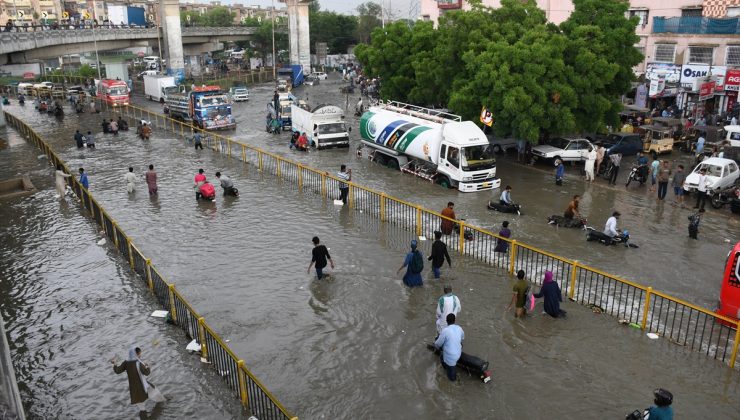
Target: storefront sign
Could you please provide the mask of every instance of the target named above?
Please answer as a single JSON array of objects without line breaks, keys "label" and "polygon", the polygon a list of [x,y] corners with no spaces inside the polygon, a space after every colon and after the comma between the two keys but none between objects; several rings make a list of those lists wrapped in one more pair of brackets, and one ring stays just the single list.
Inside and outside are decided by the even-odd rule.
[{"label": "storefront sign", "polygon": [[668,63],[648,63],[646,69],[646,74],[645,72],[646,79],[652,81],[662,79],[668,83],[679,83],[681,76],[681,67],[682,66]]},{"label": "storefront sign", "polygon": [[731,69],[726,72],[724,88],[725,91],[736,91],[734,92],[740,91],[740,69]]},{"label": "storefront sign", "polygon": [[661,94],[665,87],[665,81],[662,79],[658,79],[656,80],[651,80],[650,83],[649,92],[649,96],[652,98],[659,96]]},{"label": "storefront sign", "polygon": [[645,84],[641,84],[637,86],[635,96],[635,106],[642,108],[646,108],[647,104],[648,89]]},{"label": "storefront sign", "polygon": [[711,73],[710,70],[710,66],[706,65],[699,65],[690,64],[682,66],[680,83],[682,87],[694,90],[695,81],[705,79],[710,76],[717,81],[717,86],[723,87],[724,78],[726,71],[726,66],[711,66]]},{"label": "storefront sign", "polygon": [[716,86],[716,82],[712,81],[709,82],[701,83],[699,91],[699,100],[702,101],[706,100],[714,96]]}]

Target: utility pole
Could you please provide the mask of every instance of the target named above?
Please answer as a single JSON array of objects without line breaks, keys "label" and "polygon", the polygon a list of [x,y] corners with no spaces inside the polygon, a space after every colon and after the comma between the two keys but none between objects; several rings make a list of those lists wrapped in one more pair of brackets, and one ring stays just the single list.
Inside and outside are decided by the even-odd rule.
[{"label": "utility pole", "polygon": [[276,73],[276,65],[277,61],[276,61],[275,38],[275,9],[274,0],[272,0],[271,20],[272,32],[272,59],[273,81],[277,84]]}]

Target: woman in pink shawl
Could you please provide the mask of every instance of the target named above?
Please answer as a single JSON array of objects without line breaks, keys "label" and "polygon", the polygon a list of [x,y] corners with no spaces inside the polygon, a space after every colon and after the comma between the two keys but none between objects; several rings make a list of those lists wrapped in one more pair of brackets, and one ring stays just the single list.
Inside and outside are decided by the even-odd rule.
[{"label": "woman in pink shawl", "polygon": [[565,316],[566,312],[560,309],[560,302],[562,302],[562,293],[557,283],[553,279],[553,273],[550,271],[546,271],[545,274],[543,284],[539,292],[532,295],[536,298],[544,297],[544,306],[545,312],[551,316],[556,318]]}]

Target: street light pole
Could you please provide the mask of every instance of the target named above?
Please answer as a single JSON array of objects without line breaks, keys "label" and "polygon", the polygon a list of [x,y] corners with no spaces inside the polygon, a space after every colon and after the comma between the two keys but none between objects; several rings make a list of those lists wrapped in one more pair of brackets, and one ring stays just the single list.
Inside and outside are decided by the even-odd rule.
[{"label": "street light pole", "polygon": [[272,34],[272,57],[273,61],[272,65],[273,75],[273,80],[276,84],[276,62],[275,39],[275,9],[274,0],[272,0],[271,20]]},{"label": "street light pole", "polygon": [[96,60],[96,65],[98,76],[98,80],[102,80],[100,66],[101,68],[101,64],[99,59],[97,43],[95,27],[95,22],[93,22],[93,28],[92,33],[93,31],[94,44]]}]

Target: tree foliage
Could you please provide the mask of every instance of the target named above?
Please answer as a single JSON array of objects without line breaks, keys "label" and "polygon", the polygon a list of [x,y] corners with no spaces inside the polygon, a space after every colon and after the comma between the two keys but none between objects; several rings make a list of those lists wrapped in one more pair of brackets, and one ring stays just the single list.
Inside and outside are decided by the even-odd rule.
[{"label": "tree foliage", "polygon": [[382,23],[382,7],[377,3],[371,2],[367,2],[359,5],[356,9],[358,13],[357,24],[356,37],[359,42],[368,43],[370,40],[370,36],[376,28],[380,27]]},{"label": "tree foliage", "polygon": [[369,43],[357,46],[356,54],[368,73],[383,80],[381,96],[424,105],[443,104],[468,119],[476,120],[482,106],[488,106],[494,114],[496,133],[536,141],[544,136],[582,131],[591,131],[615,120],[620,107],[619,96],[629,90],[633,76],[632,68],[643,59],[635,46],[638,40],[634,32],[636,21],[624,18],[628,5],[624,0],[572,0],[576,11],[559,26],[547,22],[544,12],[538,8],[534,0],[502,0],[499,8],[489,8],[473,3],[473,10],[449,12],[440,18],[437,30],[427,23],[417,23],[410,29],[404,24],[387,25],[385,29],[375,28]]},{"label": "tree foliage", "polygon": [[[201,15],[198,11],[185,11],[181,12],[181,20],[185,25],[196,26],[225,27],[234,25],[235,13],[231,12],[229,8],[224,6],[218,6]],[[188,22],[188,15],[190,19]]]},{"label": "tree foliage", "polygon": [[358,23],[357,17],[339,14],[332,12],[319,10],[318,7],[311,7],[312,3],[318,5],[318,2],[312,2],[309,7],[309,21],[311,45],[311,51],[315,54],[315,46],[316,42],[322,42],[327,43],[330,53],[346,54],[349,46],[357,44],[356,31],[357,33]]}]

